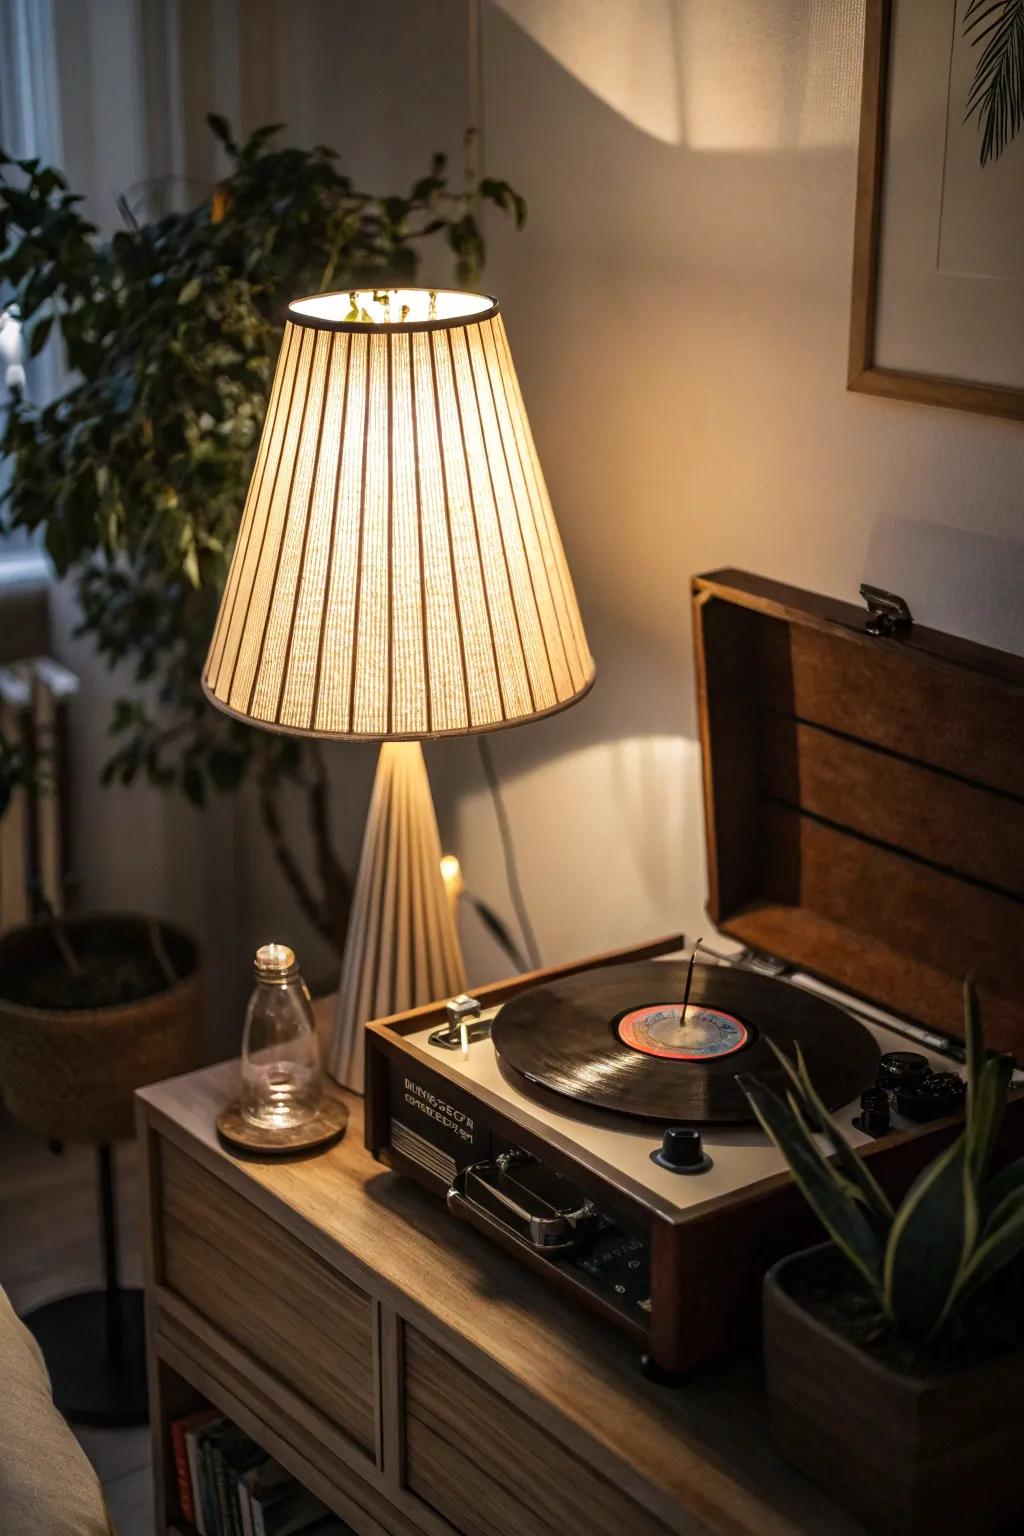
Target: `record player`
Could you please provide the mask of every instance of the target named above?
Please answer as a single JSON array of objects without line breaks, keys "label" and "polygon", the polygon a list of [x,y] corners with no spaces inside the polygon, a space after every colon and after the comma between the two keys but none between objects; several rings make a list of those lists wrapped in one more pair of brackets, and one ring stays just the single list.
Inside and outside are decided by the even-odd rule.
[{"label": "record player", "polygon": [[[434,1190],[451,1210],[637,1338],[652,1374],[675,1374],[733,1345],[757,1323],[759,1283],[771,1262],[820,1236],[777,1151],[751,1119],[741,1076],[776,1074],[771,1042],[791,1054],[798,1041],[823,1099],[893,1194],[959,1130],[962,976],[975,969],[990,1046],[1024,1056],[1024,661],[914,625],[900,599],[867,588],[869,612],[731,570],[693,581],[693,612],[709,870],[709,914],[718,933],[697,953],[678,935],[520,978],[367,1026],[367,1145],[376,1157]],[[1004,1154],[1024,1150],[1024,1096],[1016,1095],[1007,1114]]]}]

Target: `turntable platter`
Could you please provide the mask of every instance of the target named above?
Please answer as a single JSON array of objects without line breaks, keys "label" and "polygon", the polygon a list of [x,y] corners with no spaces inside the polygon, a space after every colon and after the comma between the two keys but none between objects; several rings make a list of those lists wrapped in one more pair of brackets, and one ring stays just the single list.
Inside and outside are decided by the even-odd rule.
[{"label": "turntable platter", "polygon": [[798,1041],[817,1090],[830,1111],[848,1103],[874,1078],[880,1053],[870,1033],[848,1013],[828,1001],[779,980],[734,968],[697,964],[694,968],[686,1021],[679,1015],[687,968],[681,964],[644,962],[583,972],[524,992],[504,1004],[492,1024],[492,1039],[502,1067],[536,1085],[592,1107],[640,1118],[674,1122],[744,1122],[753,1117],[736,1077],[741,1072],[776,1078],[781,1071],[769,1045],[770,1039],[792,1058]]}]

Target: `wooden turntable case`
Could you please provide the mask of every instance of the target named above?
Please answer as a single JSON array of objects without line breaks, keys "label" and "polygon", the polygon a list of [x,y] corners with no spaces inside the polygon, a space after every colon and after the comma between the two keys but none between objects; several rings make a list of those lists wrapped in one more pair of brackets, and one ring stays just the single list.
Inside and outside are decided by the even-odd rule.
[{"label": "wooden turntable case", "polygon": [[888,637],[867,632],[867,610],[737,571],[725,570],[694,578],[694,635],[708,852],[710,917],[724,933],[951,1038],[963,1036],[962,982],[969,969],[976,973],[989,1045],[1024,1060],[1024,659],[913,624]]},{"label": "wooden turntable case", "polygon": [[[717,927],[757,952],[780,959],[948,1037],[962,1037],[962,979],[969,967],[977,970],[990,1044],[1022,1056],[1024,1024],[1020,1001],[1024,947],[1024,660],[915,626],[901,639],[867,633],[867,611],[734,570],[693,579],[694,631],[709,861],[709,912]],[[666,1371],[684,1370],[741,1342],[758,1323],[760,1282],[771,1262],[821,1237],[815,1221],[788,1174],[779,1174],[694,1212],[646,1209],[651,1248],[652,1306],[643,1344],[650,1361]],[[367,1037],[366,1142],[374,1156],[443,1194],[439,1184],[390,1145],[390,1066],[410,1051],[405,1038],[446,1015],[443,1002],[370,1024]],[[874,1141],[861,1150],[884,1187],[896,1195],[959,1129],[959,1121],[946,1120]],[[486,1008],[532,986],[590,967],[641,959],[678,948],[677,936],[473,990]],[[565,1175],[588,1187],[570,1147],[537,1138],[504,1106],[500,1127]],[[1024,1098],[1018,1097],[1007,1120],[1000,1155],[1024,1153]],[[625,1181],[607,1192],[627,1215],[641,1211]],[[572,1284],[557,1267],[519,1252],[559,1285]],[[428,1065],[439,1083],[456,1083],[441,1054]]]}]

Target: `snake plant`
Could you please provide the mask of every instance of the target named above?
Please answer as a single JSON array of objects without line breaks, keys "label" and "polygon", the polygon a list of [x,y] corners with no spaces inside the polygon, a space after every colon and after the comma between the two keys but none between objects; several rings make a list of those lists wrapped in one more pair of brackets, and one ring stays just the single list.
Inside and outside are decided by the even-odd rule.
[{"label": "snake plant", "polygon": [[814,1089],[798,1047],[795,1064],[775,1050],[784,1073],[785,1095],[749,1075],[740,1080],[759,1122],[784,1155],[799,1187],[831,1238],[868,1287],[896,1336],[914,1345],[935,1338],[963,1303],[1024,1247],[1024,1157],[990,1174],[991,1157],[1005,1109],[1014,1066],[1012,1058],[986,1052],[974,979],[966,979],[964,991],[968,1089],[963,1133],[922,1170],[900,1204],[894,1207],[865,1162],[857,1155]]}]

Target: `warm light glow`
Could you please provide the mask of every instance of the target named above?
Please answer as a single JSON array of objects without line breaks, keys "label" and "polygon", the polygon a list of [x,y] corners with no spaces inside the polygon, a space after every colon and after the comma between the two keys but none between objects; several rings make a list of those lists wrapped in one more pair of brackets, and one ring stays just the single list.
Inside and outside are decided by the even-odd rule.
[{"label": "warm light glow", "polygon": [[461,880],[461,867],[458,858],[450,853],[442,856],[440,863],[440,869],[443,881],[449,886]]},{"label": "warm light glow", "polygon": [[[251,484],[203,676],[204,691],[214,704],[245,720],[274,729],[332,737],[390,739],[467,733],[536,718],[567,706],[590,688],[594,671],[564,553],[525,412],[501,317],[493,306],[466,320],[390,327],[287,322]],[[430,312],[430,290],[395,290],[416,314]],[[492,303],[475,295],[448,295],[462,303]]]},{"label": "warm light glow", "polygon": [[499,7],[541,48],[554,58],[573,78],[634,127],[668,144],[680,142],[679,59],[680,0],[631,0],[559,0],[495,0]]},{"label": "warm light glow", "polygon": [[856,129],[863,0],[803,0],[802,4],[752,6],[749,0],[721,0],[700,6],[680,0],[497,0],[495,4],[578,83],[634,128],[668,144],[704,151],[768,153],[786,149],[846,145]]},{"label": "warm light glow", "polygon": [[457,857],[451,854],[444,854],[440,861],[440,873],[453,911],[457,909],[464,890],[464,883],[460,862]]},{"label": "warm light glow", "polygon": [[856,129],[863,28],[857,23],[863,6],[856,0],[806,0],[799,6],[758,7],[752,12],[747,0],[720,0],[717,5],[679,6],[678,61],[684,142],[693,150],[759,154],[848,144]]},{"label": "warm light glow", "polygon": [[333,326],[340,324],[363,325],[416,325],[465,320],[496,308],[496,301],[489,296],[442,289],[392,288],[388,289],[359,289],[316,295],[296,300],[289,305],[289,315],[298,321]]}]

